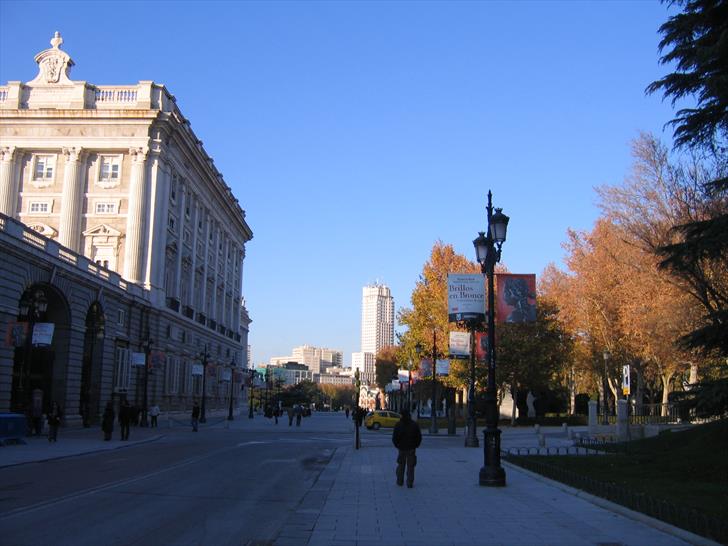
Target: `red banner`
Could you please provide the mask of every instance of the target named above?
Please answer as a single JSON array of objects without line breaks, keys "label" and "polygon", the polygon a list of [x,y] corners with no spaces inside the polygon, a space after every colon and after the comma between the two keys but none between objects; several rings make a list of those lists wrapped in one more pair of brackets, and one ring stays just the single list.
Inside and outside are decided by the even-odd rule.
[{"label": "red banner", "polygon": [[7,327],[5,343],[7,347],[20,347],[24,345],[28,331],[28,322],[23,322],[9,321]]},{"label": "red banner", "polygon": [[534,322],[536,318],[536,274],[512,274],[498,273],[496,277],[496,318],[499,323],[517,323]]},{"label": "red banner", "polygon": [[488,334],[485,332],[475,332],[475,350],[476,360],[486,361],[488,357]]}]

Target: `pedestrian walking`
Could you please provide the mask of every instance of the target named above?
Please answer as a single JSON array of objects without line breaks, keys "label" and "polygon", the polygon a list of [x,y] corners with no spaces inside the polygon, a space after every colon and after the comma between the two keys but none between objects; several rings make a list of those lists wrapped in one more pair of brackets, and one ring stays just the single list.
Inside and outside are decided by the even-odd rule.
[{"label": "pedestrian walking", "polygon": [[198,430],[198,426],[200,414],[200,408],[196,400],[193,404],[191,418],[192,428],[196,433]]},{"label": "pedestrian walking", "polygon": [[43,420],[43,390],[35,388],[32,392],[32,396],[30,412],[30,418],[32,430],[34,435],[39,436],[42,434]]},{"label": "pedestrian walking", "polygon": [[155,404],[149,409],[149,414],[151,418],[151,427],[157,427],[158,425],[158,417],[160,414],[160,410],[159,405]]},{"label": "pedestrian walking", "polygon": [[303,412],[303,407],[299,404],[298,403],[295,407],[296,426],[300,426]]},{"label": "pedestrian walking", "polygon": [[276,426],[278,424],[279,420],[280,413],[280,409],[277,405],[274,409],[273,414]]},{"label": "pedestrian walking", "polygon": [[347,406],[345,409],[346,418],[347,420],[349,419],[350,411],[349,407]]},{"label": "pedestrian walking", "polygon": [[102,419],[102,429],[104,433],[104,440],[107,441],[111,440],[114,424],[115,416],[112,402],[108,401]]},{"label": "pedestrian walking", "polygon": [[129,439],[130,424],[132,419],[132,408],[129,403],[128,400],[124,399],[121,404],[119,414],[119,421],[121,432],[121,440],[125,441]]},{"label": "pedestrian walking", "polygon": [[288,407],[287,410],[287,414],[289,422],[289,426],[292,426],[294,414],[294,410],[293,407]]},{"label": "pedestrian walking", "polygon": [[54,401],[51,405],[51,409],[47,416],[47,420],[49,428],[48,437],[49,442],[57,442],[58,429],[60,425],[62,416],[62,412],[60,407],[58,403]]},{"label": "pedestrian walking", "polygon": [[397,485],[402,486],[404,481],[405,468],[406,466],[407,484],[408,489],[413,487],[415,468],[417,460],[416,455],[416,449],[420,446],[422,438],[420,428],[417,422],[412,420],[409,409],[403,409],[400,418],[393,431],[392,442],[398,450],[396,473],[396,481]]}]

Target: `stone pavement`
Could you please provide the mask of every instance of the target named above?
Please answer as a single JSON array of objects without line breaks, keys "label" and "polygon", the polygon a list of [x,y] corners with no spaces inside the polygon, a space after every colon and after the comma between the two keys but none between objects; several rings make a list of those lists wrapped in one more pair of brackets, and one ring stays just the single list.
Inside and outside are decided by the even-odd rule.
[{"label": "stone pavement", "polygon": [[[480,487],[478,483],[478,472],[483,463],[483,448],[462,448],[463,437],[425,436],[418,454],[414,489],[395,485],[395,452],[389,441],[389,432],[381,431],[383,441],[370,440],[370,435],[364,436],[364,446],[358,451],[352,447],[340,448],[297,513],[284,528],[276,541],[276,546],[306,545],[311,546],[445,546],[449,545],[566,546],[674,546],[690,544],[716,544],[711,541],[505,463],[507,486],[503,488]],[[505,447],[528,447],[537,445],[537,436],[531,429],[515,429],[511,434],[507,428],[503,433]],[[548,445],[569,444],[567,438],[553,431],[546,434]]]}]

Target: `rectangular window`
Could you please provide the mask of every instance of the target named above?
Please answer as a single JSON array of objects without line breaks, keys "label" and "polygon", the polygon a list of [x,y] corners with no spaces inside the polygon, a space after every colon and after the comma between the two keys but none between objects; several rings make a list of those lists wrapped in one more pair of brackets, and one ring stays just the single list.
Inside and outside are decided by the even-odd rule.
[{"label": "rectangular window", "polygon": [[55,159],[55,155],[35,155],[35,161],[33,177],[34,180],[52,180],[54,175]]},{"label": "rectangular window", "polygon": [[166,390],[167,394],[176,394],[179,390],[179,358],[177,357],[167,356],[166,377]]},{"label": "rectangular window", "polygon": [[117,323],[120,327],[125,325],[125,312],[122,308],[118,310],[117,319]]},{"label": "rectangular window", "polygon": [[114,392],[125,392],[128,390],[130,382],[130,365],[129,358],[130,356],[128,347],[122,346],[117,346],[115,352]]},{"label": "rectangular window", "polygon": [[119,181],[120,177],[121,160],[120,156],[100,156],[99,181],[114,182]]},{"label": "rectangular window", "polygon": [[172,202],[176,202],[177,181],[177,175],[175,174],[172,179],[170,186],[170,198]]},{"label": "rectangular window", "polygon": [[97,202],[95,205],[95,214],[116,214],[116,203],[110,202]]},{"label": "rectangular window", "polygon": [[49,213],[50,209],[49,202],[46,201],[42,202],[30,202],[29,207],[29,213]]}]

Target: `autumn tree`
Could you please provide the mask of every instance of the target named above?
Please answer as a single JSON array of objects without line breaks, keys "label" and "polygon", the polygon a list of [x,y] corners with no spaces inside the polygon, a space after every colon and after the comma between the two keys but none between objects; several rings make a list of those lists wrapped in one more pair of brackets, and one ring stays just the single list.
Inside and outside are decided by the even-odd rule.
[{"label": "autumn tree", "polygon": [[[480,267],[463,256],[456,253],[452,245],[439,241],[434,244],[428,261],[424,264],[422,272],[411,295],[411,308],[401,308],[398,312],[398,322],[408,329],[400,337],[402,349],[399,355],[399,366],[406,369],[409,358],[418,365],[414,349],[418,343],[427,351],[431,352],[434,331],[437,339],[438,353],[446,355],[450,331],[459,329],[456,324],[448,322],[447,275],[451,273],[480,273]],[[450,376],[444,381],[453,386],[464,386],[467,381],[466,363],[458,361],[451,365]]]},{"label": "autumn tree", "polygon": [[380,389],[384,390],[387,385],[391,384],[392,380],[398,377],[397,353],[399,349],[395,346],[388,346],[380,349],[376,356],[375,363],[375,380],[377,385]]}]

